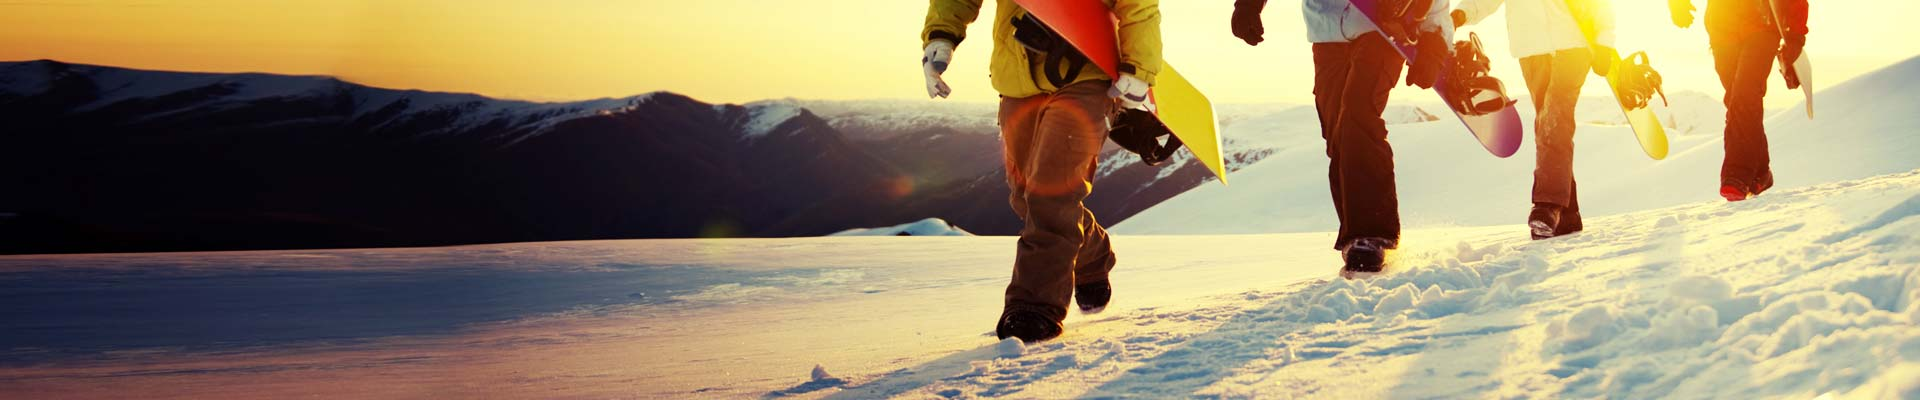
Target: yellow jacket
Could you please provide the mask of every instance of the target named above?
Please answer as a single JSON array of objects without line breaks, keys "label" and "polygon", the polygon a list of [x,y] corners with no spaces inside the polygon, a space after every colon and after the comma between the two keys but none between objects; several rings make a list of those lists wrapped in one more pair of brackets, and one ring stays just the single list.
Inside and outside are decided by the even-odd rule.
[{"label": "yellow jacket", "polygon": [[[1151,85],[1162,68],[1162,46],[1158,0],[1104,0],[1118,18],[1118,41],[1122,70],[1132,69],[1135,76]],[[1016,98],[1033,96],[1058,90],[1043,77],[1034,77],[1026,49],[1015,39],[1011,20],[1028,12],[1011,0],[997,0],[996,13],[993,29],[994,48],[990,63],[992,85],[1003,96]],[[965,39],[966,27],[977,19],[984,0],[931,0],[923,34],[922,46],[936,38],[948,39],[957,45]],[[1073,82],[1111,79],[1091,64]]]}]

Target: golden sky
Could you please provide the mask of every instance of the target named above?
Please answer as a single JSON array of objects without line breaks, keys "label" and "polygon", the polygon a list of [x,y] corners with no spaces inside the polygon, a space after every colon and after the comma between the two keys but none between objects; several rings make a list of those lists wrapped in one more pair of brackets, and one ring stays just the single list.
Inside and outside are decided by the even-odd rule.
[{"label": "golden sky", "polygon": [[[150,69],[333,75],[372,86],[478,93],[507,99],[564,100],[622,96],[658,90],[678,91],[706,101],[737,102],[786,97],[830,99],[923,98],[917,37],[927,2],[917,0],[213,0],[0,0],[0,60],[47,59]],[[1311,102],[1311,61],[1297,2],[1273,0],[1266,14],[1268,42],[1248,48],[1228,33],[1231,0],[1164,0],[1162,6],[1168,59],[1219,103]],[[1809,53],[1817,63],[1818,83],[1830,85],[1920,53],[1920,26],[1907,21],[1920,13],[1920,1],[1813,1]],[[1682,31],[1669,23],[1662,0],[1617,0],[1623,50],[1648,50],[1671,90],[1698,90],[1720,95],[1702,27]],[[987,41],[963,44],[948,77],[960,101],[992,101],[995,96],[986,79]],[[1476,27],[1497,62],[1494,73],[1518,88],[1518,64],[1507,55],[1502,14]],[[1776,83],[1768,104],[1785,107],[1798,99]],[[971,33],[983,37],[990,27],[977,23]],[[1432,96],[1405,90],[1395,96]]]}]

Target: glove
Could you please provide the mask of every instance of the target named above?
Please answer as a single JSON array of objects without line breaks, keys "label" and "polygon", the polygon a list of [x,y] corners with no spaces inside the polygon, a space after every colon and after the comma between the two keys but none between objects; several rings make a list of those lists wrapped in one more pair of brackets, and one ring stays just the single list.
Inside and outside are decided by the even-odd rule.
[{"label": "glove", "polygon": [[951,89],[941,76],[947,69],[950,63],[954,46],[952,42],[942,39],[937,39],[929,42],[924,51],[922,62],[925,75],[927,92],[930,98],[944,98],[950,95]]},{"label": "glove", "polygon": [[1677,26],[1681,28],[1688,28],[1694,22],[1694,17],[1692,13],[1695,9],[1690,0],[1669,0],[1670,11],[1672,22]]},{"label": "glove", "polygon": [[1592,53],[1592,68],[1595,75],[1603,77],[1607,77],[1613,63],[1620,58],[1616,49],[1604,46],[1596,46]]},{"label": "glove", "polygon": [[1148,101],[1148,92],[1151,86],[1131,73],[1122,72],[1120,78],[1115,80],[1107,95],[1118,100],[1122,108],[1136,110],[1153,111],[1151,105]]},{"label": "glove", "polygon": [[1417,47],[1417,55],[1409,64],[1405,80],[1406,85],[1429,89],[1433,87],[1437,81],[1447,56],[1451,50],[1439,31],[1427,31],[1422,33],[1416,43]]},{"label": "glove", "polygon": [[1794,68],[1794,62],[1803,56],[1805,41],[1805,33],[1791,33],[1785,38],[1784,43],[1780,51],[1782,74],[1786,81],[1787,89],[1798,89],[1802,84]]},{"label": "glove", "polygon": [[1784,39],[1784,43],[1780,50],[1780,55],[1781,59],[1784,63],[1791,64],[1802,56],[1806,39],[1805,34],[1797,33],[1791,33]]},{"label": "glove", "polygon": [[1236,0],[1235,7],[1231,20],[1231,27],[1233,34],[1251,46],[1255,46],[1263,40],[1264,29],[1261,16],[1266,0]]},{"label": "glove", "polygon": [[1467,21],[1467,16],[1463,10],[1453,10],[1450,14],[1454,28],[1459,28],[1464,26]]}]

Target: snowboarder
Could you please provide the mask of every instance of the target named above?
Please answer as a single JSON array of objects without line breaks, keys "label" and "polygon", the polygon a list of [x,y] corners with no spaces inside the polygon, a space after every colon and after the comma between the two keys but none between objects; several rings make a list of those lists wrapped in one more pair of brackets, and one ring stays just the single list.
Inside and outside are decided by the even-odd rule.
[{"label": "snowboarder", "polygon": [[[1721,172],[1721,195],[1729,201],[1745,200],[1768,190],[1774,183],[1767,140],[1764,130],[1764,98],[1775,57],[1797,60],[1806,42],[1808,6],[1807,0],[1710,0],[1706,12],[1706,25],[1717,72],[1725,91],[1724,100],[1727,110],[1724,138],[1725,154]],[[1676,26],[1686,28],[1692,26],[1694,6],[1690,0],[1669,0],[1671,17]],[[1772,7],[1778,7],[1781,21],[1775,21]],[[1798,87],[1798,82],[1789,81],[1789,88]]]},{"label": "snowboarder", "polygon": [[[1333,248],[1343,253],[1343,273],[1369,273],[1381,271],[1387,251],[1397,247],[1401,231],[1394,174],[1393,152],[1387,140],[1388,131],[1383,117],[1390,92],[1400,80],[1403,64],[1409,65],[1408,84],[1431,88],[1447,53],[1452,31],[1447,21],[1447,1],[1422,0],[1383,1],[1383,8],[1403,10],[1417,17],[1413,27],[1391,21],[1372,22],[1348,0],[1303,0],[1302,6],[1315,67],[1314,95],[1329,160],[1329,176],[1333,205],[1341,226]],[[1263,41],[1264,29],[1260,17],[1267,0],[1237,0],[1231,21],[1232,33],[1252,46]],[[1422,56],[1407,62],[1388,41],[1419,42]],[[1391,39],[1377,25],[1397,34]]]},{"label": "snowboarder", "polygon": [[[1536,162],[1531,199],[1532,207],[1526,221],[1532,238],[1538,240],[1578,232],[1583,228],[1573,168],[1576,105],[1590,70],[1603,77],[1618,54],[1612,49],[1615,34],[1611,0],[1463,0],[1450,15],[1455,27],[1476,24],[1505,6],[1510,52],[1518,58],[1536,114],[1535,124]],[[1591,42],[1581,27],[1582,22],[1590,24],[1593,35]]]},{"label": "snowboarder", "polygon": [[[997,336],[1036,342],[1061,335],[1070,296],[1087,313],[1105,308],[1113,290],[1107,276],[1116,262],[1107,233],[1082,202],[1091,189],[1098,153],[1109,134],[1109,117],[1115,108],[1144,109],[1148,91],[1162,65],[1158,0],[1110,0],[1117,23],[1121,65],[1117,79],[1087,65],[1086,58],[1012,0],[998,0],[994,19],[991,82],[1002,97],[999,114],[1011,207],[1024,223],[1018,243],[1011,282],[1006,291],[1003,312],[996,325]],[[955,47],[966,39],[966,27],[978,17],[983,0],[932,0],[921,37],[924,45],[923,69],[930,97],[946,97],[951,91],[942,78]]]}]

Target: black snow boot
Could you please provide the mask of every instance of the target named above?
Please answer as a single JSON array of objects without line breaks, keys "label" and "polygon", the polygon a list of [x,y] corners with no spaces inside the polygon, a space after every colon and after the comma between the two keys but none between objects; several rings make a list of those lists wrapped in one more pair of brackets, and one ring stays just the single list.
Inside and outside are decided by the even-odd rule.
[{"label": "black snow boot", "polygon": [[1059,336],[1064,329],[1061,323],[1037,312],[1025,310],[1010,309],[1003,312],[996,328],[997,338],[1004,339],[1011,337],[1016,337],[1025,342],[1038,342]]},{"label": "black snow boot", "polygon": [[1533,240],[1541,240],[1554,237],[1559,231],[1559,225],[1561,213],[1560,207],[1542,204],[1537,204],[1533,208],[1528,218],[1528,225]]},{"label": "black snow boot", "polygon": [[1393,241],[1384,238],[1372,237],[1364,237],[1356,240],[1345,249],[1342,253],[1345,264],[1342,272],[1367,273],[1376,273],[1382,270],[1385,259],[1385,252],[1394,246]]},{"label": "black snow boot", "polygon": [[1077,304],[1082,312],[1087,314],[1100,313],[1109,303],[1111,298],[1112,290],[1109,280],[1081,284],[1076,286],[1074,296]]}]

